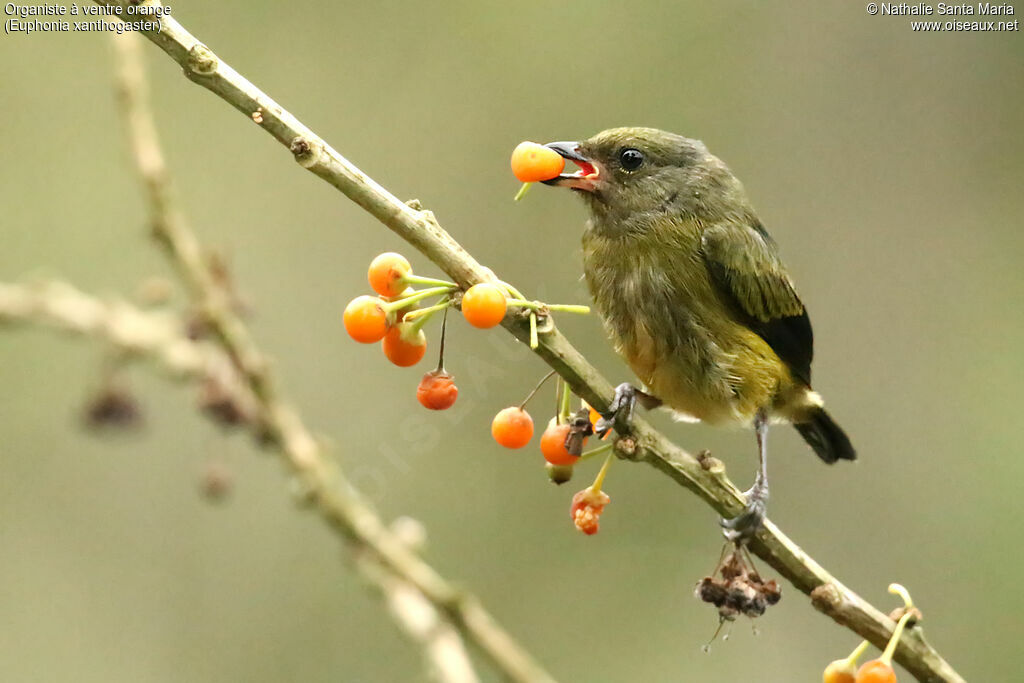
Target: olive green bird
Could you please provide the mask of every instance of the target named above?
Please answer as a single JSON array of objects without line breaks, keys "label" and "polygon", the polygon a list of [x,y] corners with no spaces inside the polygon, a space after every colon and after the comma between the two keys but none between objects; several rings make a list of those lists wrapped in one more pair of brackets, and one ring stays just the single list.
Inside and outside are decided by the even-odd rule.
[{"label": "olive green bird", "polygon": [[601,427],[605,431],[616,417],[628,417],[637,398],[648,409],[664,404],[682,418],[714,424],[754,425],[758,442],[760,466],[743,514],[722,523],[730,540],[746,540],[761,527],[768,498],[766,439],[770,421],[790,421],[824,463],[855,459],[855,452],[846,434],[824,410],[821,397],[811,388],[812,330],[808,315],[778,254],[777,246],[758,219],[738,178],[699,141],[651,128],[614,128],[581,142],[557,142],[546,145],[580,167],[580,171],[548,180],[547,184],[571,188],[583,197],[591,213],[582,239],[584,274],[596,306],[617,349],[643,383],[643,390],[622,384]]}]

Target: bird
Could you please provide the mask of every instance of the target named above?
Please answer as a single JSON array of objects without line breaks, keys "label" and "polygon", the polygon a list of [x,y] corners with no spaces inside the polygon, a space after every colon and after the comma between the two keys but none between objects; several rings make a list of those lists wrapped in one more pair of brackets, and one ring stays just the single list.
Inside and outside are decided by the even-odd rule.
[{"label": "bird", "polygon": [[621,383],[598,428],[604,432],[620,418],[628,422],[636,402],[649,409],[665,406],[681,419],[711,424],[753,426],[758,446],[759,467],[741,514],[721,522],[726,539],[739,543],[748,541],[762,527],[768,503],[767,436],[769,423],[790,422],[824,463],[856,459],[856,452],[845,432],[825,410],[822,398],[811,386],[813,334],[809,316],[781,259],[777,245],[756,214],[741,182],[701,141],[653,128],[623,127],[606,130],[586,140],[553,142],[545,145],[580,168],[547,180],[545,184],[569,189],[582,198],[589,212],[582,238],[584,278],[608,336],[642,384]]}]

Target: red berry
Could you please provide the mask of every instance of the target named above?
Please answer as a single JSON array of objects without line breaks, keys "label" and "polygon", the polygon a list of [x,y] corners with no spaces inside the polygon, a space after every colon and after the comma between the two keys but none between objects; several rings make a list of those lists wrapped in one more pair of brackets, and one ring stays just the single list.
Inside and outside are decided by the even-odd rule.
[{"label": "red berry", "polygon": [[459,391],[451,375],[443,370],[434,370],[425,374],[417,388],[417,398],[420,404],[431,410],[444,410],[450,408],[456,400]]},{"label": "red berry", "polygon": [[513,406],[501,410],[492,421],[491,429],[492,435],[496,442],[507,448],[514,449],[522,448],[531,440],[534,430],[533,421],[529,414],[521,408]]}]

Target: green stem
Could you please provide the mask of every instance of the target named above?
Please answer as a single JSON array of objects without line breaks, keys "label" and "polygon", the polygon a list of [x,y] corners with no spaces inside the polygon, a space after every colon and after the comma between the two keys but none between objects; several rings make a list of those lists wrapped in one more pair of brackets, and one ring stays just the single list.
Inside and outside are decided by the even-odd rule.
[{"label": "green stem", "polygon": [[908,622],[914,613],[908,611],[901,617],[885,650],[880,658],[881,661],[890,666],[896,648],[907,622]]},{"label": "green stem", "polygon": [[888,591],[892,594],[899,595],[903,600],[907,609],[911,609],[914,605],[908,590],[902,585],[898,583],[891,583],[888,587]]},{"label": "green stem", "polygon": [[535,350],[539,347],[539,342],[537,326],[537,316],[535,312],[531,312],[530,317],[530,349]]},{"label": "green stem", "polygon": [[429,297],[448,293],[454,288],[450,286],[436,287],[417,291],[410,295],[387,303],[382,304],[381,308],[387,313],[390,313]]},{"label": "green stem", "polygon": [[512,285],[504,281],[498,280],[499,284],[508,290],[508,292],[512,294],[515,300],[524,300],[525,298],[523,294],[517,289]]},{"label": "green stem", "polygon": [[452,302],[450,298],[447,297],[437,304],[424,308],[411,311],[405,314],[403,320],[410,322],[424,316],[428,316],[437,311],[444,309],[449,308]]},{"label": "green stem", "polygon": [[[415,312],[423,312],[419,315],[415,316],[415,318],[411,323],[411,328],[415,331],[421,330],[426,323],[440,310],[444,309],[446,311],[450,302],[446,302],[443,306],[439,305],[432,306],[426,309],[419,309]],[[403,320],[407,322],[408,320],[408,313]]]},{"label": "green stem", "polygon": [[571,405],[572,393],[567,382],[562,379],[563,389],[557,419],[558,424],[566,422],[571,411]]},{"label": "green stem", "polygon": [[409,273],[403,279],[406,284],[413,284],[437,286],[442,286],[450,288],[457,288],[456,284],[446,280],[416,275]]},{"label": "green stem", "polygon": [[539,310],[545,307],[542,303],[519,298],[520,299],[509,299],[506,305],[513,307],[521,307],[528,308],[532,310]]},{"label": "green stem", "polygon": [[614,443],[606,443],[587,452],[581,454],[577,463],[586,459],[589,459],[601,454],[605,453],[614,448]]},{"label": "green stem", "polygon": [[521,307],[530,309],[534,311],[541,311],[543,310],[568,312],[582,314],[586,314],[590,313],[590,307],[584,305],[562,304],[548,304],[541,302],[522,299],[509,299],[506,304],[511,307]]},{"label": "green stem", "polygon": [[532,183],[526,182],[521,187],[515,196],[513,201],[519,201],[525,196],[532,185]]},{"label": "green stem", "polygon": [[560,377],[559,381],[555,381],[555,399],[556,419],[557,423],[557,417],[560,410],[562,393],[564,390],[563,382]]},{"label": "green stem", "polygon": [[846,666],[849,668],[855,668],[858,660],[869,646],[871,642],[864,640],[857,646],[846,660]]},{"label": "green stem", "polygon": [[613,454],[609,453],[604,462],[593,484],[590,488],[595,493],[600,493],[604,481],[613,458]]},{"label": "green stem", "polygon": [[547,304],[546,308],[551,311],[557,311],[581,314],[589,314],[591,311],[590,307],[585,305],[561,304]]}]

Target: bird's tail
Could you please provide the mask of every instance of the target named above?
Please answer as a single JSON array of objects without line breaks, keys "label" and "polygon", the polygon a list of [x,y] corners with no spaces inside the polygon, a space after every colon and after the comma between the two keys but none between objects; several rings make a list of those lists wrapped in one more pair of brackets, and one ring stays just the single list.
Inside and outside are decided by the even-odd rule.
[{"label": "bird's tail", "polygon": [[806,413],[803,420],[794,423],[795,427],[804,439],[824,462],[830,464],[834,463],[839,459],[856,460],[856,453],[847,435],[822,407],[814,407]]}]

